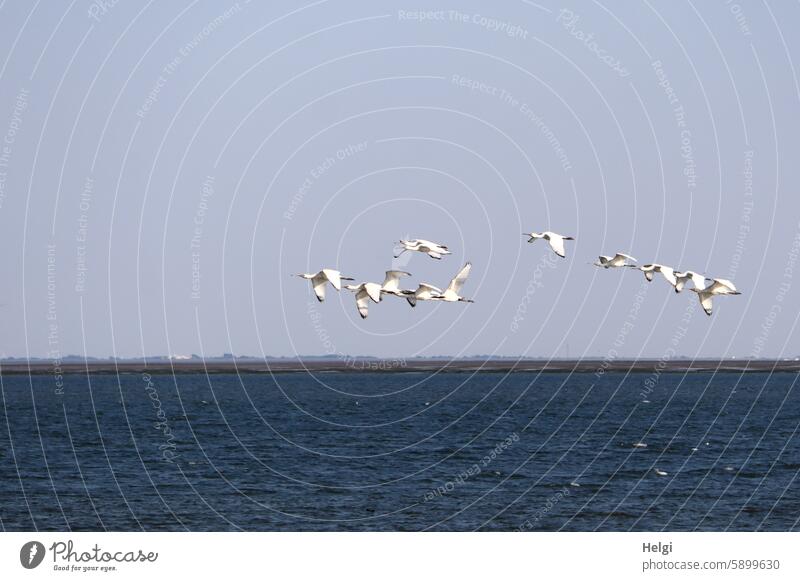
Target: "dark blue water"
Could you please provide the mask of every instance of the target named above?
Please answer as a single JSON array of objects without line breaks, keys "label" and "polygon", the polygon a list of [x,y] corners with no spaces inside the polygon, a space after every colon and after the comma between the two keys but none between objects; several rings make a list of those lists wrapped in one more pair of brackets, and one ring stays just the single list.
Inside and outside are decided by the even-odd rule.
[{"label": "dark blue water", "polygon": [[795,530],[800,528],[800,394],[794,374],[662,374],[651,394],[641,393],[649,374],[449,374],[319,374],[176,376],[109,375],[67,376],[63,395],[56,394],[53,376],[3,376],[0,424],[0,523],[4,530],[612,530]]}]

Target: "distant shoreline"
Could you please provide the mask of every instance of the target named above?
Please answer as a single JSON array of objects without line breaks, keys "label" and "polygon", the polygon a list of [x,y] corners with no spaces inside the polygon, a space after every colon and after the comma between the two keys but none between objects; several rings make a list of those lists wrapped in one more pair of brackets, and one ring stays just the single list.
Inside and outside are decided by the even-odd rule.
[{"label": "distant shoreline", "polygon": [[123,360],[55,361],[39,360],[31,361],[17,360],[0,362],[0,375],[87,374],[143,373],[156,374],[181,374],[200,373],[219,374],[242,373],[300,373],[304,372],[399,373],[425,372],[464,373],[482,372],[503,373],[538,372],[551,373],[638,373],[761,372],[800,373],[800,361],[760,359],[756,360],[710,359],[664,361],[651,359],[623,360],[584,359],[580,360],[506,359],[401,359],[356,358],[336,359],[313,358],[309,359],[263,360],[251,359],[227,360],[217,359],[204,361],[200,359],[184,360]]}]

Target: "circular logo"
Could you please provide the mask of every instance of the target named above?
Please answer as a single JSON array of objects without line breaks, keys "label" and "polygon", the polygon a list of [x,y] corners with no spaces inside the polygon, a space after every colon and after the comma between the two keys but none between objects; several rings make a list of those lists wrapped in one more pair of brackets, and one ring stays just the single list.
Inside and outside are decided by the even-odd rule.
[{"label": "circular logo", "polygon": [[45,556],[45,548],[43,544],[37,541],[30,541],[23,545],[20,551],[20,561],[23,567],[27,569],[33,569],[40,565]]}]

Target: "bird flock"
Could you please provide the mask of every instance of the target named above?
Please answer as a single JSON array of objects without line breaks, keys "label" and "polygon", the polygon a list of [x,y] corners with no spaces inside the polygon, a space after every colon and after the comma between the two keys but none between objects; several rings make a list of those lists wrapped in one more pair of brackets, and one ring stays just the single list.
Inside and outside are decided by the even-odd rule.
[{"label": "bird flock", "polygon": [[[676,293],[680,293],[690,281],[692,285],[689,290],[697,293],[701,305],[706,314],[710,316],[712,312],[712,298],[721,295],[736,295],[741,294],[730,280],[719,278],[711,278],[690,270],[679,272],[672,267],[656,263],[637,265],[637,260],[630,255],[618,252],[614,256],[600,255],[594,265],[606,269],[623,267],[632,268],[642,271],[647,281],[652,282],[656,274],[661,274],[666,281],[673,287]],[[574,240],[574,237],[566,236],[547,231],[542,233],[532,232],[522,234],[529,237],[528,243],[532,243],[539,239],[547,240],[555,253],[562,258],[566,257],[564,240]]]},{"label": "bird flock", "polygon": [[[400,280],[411,274],[400,270],[386,270],[383,283],[365,282],[358,284],[345,284],[344,288],[355,293],[357,311],[362,318],[368,317],[369,302],[378,303],[387,295],[406,299],[411,307],[415,307],[418,301],[475,302],[471,299],[461,296],[461,290],[471,271],[471,263],[467,262],[450,282],[445,290],[427,283],[419,283],[415,290],[400,289]],[[697,294],[701,305],[707,315],[712,315],[712,299],[716,296],[741,294],[730,280],[708,277],[692,270],[678,271],[672,267],[656,263],[638,265],[636,259],[629,255],[619,252],[611,256],[601,254],[593,265],[604,269],[617,268],[632,268],[642,271],[647,281],[652,282],[657,274],[661,275],[673,288],[677,294],[686,288]],[[352,281],[356,279],[342,275],[339,270],[324,268],[316,273],[306,273],[295,275],[310,281],[318,301],[324,301],[328,283],[340,292],[343,281]],[[445,245],[421,239],[399,240],[400,252],[393,257],[397,258],[405,252],[419,252],[437,260],[453,253]],[[523,233],[531,244],[540,239],[547,241],[555,254],[566,259],[566,241],[572,241],[576,238],[548,231]]]},{"label": "bird flock", "polygon": [[[415,307],[418,301],[474,302],[460,295],[462,288],[470,273],[471,263],[467,262],[450,282],[445,290],[427,283],[419,283],[415,290],[400,289],[400,279],[412,275],[407,272],[399,270],[386,270],[383,283],[365,282],[358,284],[346,284],[344,288],[355,293],[356,305],[359,314],[364,320],[368,315],[370,302],[379,303],[386,295],[405,298],[411,307]],[[337,291],[341,290],[343,280],[356,280],[343,275],[337,270],[325,268],[316,273],[306,273],[295,275],[310,281],[318,301],[324,301],[327,284],[330,283]],[[401,251],[393,257],[397,258],[406,251],[423,253],[434,259],[438,260],[451,253],[447,247],[441,244],[420,239],[399,240]]]}]

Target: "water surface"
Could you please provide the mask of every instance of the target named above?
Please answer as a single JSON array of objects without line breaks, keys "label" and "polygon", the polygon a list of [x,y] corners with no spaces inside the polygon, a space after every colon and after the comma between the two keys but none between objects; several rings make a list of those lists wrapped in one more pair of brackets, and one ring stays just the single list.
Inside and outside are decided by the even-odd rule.
[{"label": "water surface", "polygon": [[[213,375],[66,375],[62,395],[57,394],[53,375],[3,376],[0,422],[0,523],[4,530],[558,530],[793,530],[800,529],[799,442],[800,401],[795,374],[739,373],[646,374],[430,373],[425,372]],[[647,381],[658,380],[651,394],[644,389]]]}]

